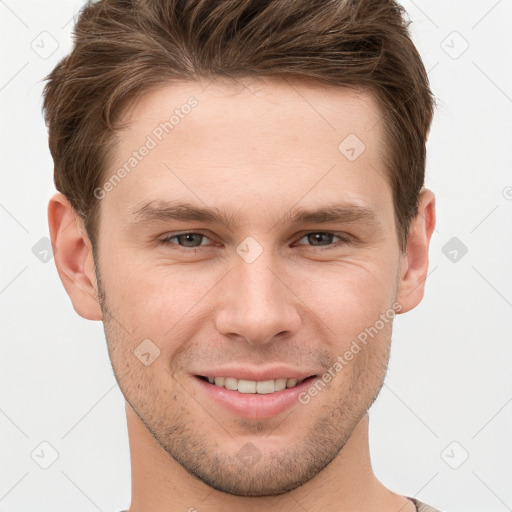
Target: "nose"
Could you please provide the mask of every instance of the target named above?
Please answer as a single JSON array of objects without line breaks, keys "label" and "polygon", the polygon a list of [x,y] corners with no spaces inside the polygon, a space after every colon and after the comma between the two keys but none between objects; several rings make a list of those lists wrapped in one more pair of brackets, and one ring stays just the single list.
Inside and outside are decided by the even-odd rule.
[{"label": "nose", "polygon": [[223,281],[221,295],[216,312],[216,326],[219,333],[231,338],[242,338],[252,345],[263,345],[274,341],[277,336],[283,337],[293,335],[301,328],[302,318],[299,312],[301,301],[296,295],[289,283],[289,274],[283,270],[282,265],[277,265],[269,251],[265,251],[251,264],[236,256],[234,266]]}]

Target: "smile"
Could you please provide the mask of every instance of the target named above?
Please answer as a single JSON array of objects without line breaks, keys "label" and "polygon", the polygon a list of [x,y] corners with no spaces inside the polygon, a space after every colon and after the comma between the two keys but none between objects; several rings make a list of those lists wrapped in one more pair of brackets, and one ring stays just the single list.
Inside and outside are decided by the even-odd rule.
[{"label": "smile", "polygon": [[[288,388],[292,388],[302,383],[305,379],[282,378],[258,381],[242,379],[238,379],[234,377],[206,377],[198,376],[201,378],[216,386],[246,394],[268,394],[281,391]],[[315,377],[314,375],[307,378]]]}]

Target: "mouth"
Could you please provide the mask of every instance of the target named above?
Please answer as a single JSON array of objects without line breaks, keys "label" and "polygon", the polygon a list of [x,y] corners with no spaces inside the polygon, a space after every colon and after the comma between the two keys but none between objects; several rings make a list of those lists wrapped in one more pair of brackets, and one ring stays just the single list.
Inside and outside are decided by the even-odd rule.
[{"label": "mouth", "polygon": [[307,380],[312,379],[317,377],[317,375],[311,375],[305,378],[300,379],[283,377],[283,378],[272,379],[256,381],[254,380],[240,379],[233,377],[223,377],[205,376],[197,375],[198,378],[215,386],[218,387],[244,394],[271,394],[288,389],[294,388]]},{"label": "mouth", "polygon": [[194,375],[192,381],[198,389],[198,393],[202,394],[214,407],[220,407],[224,414],[228,412],[232,416],[256,420],[264,420],[278,416],[293,406],[301,405],[299,411],[308,411],[307,406],[301,404],[299,397],[318,379],[318,374],[300,378],[291,378],[283,377],[275,379],[260,380],[256,381],[229,377]]}]

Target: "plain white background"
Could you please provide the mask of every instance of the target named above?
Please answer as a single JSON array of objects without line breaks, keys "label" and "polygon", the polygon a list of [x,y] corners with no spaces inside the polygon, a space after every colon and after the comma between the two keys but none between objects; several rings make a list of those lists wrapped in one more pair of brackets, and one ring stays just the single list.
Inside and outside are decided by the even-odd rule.
[{"label": "plain white background", "polygon": [[[428,146],[427,186],[436,193],[438,222],[431,245],[429,274],[424,301],[414,310],[396,318],[389,372],[383,390],[370,412],[371,455],[376,475],[393,491],[418,498],[446,512],[500,512],[512,509],[512,270],[512,56],[512,0],[411,0],[402,2],[412,21],[412,36],[424,60],[438,104]],[[46,211],[49,197],[53,194],[53,165],[47,145],[47,132],[40,112],[42,79],[71,48],[70,31],[82,1],[32,1],[0,0],[1,66],[0,70],[1,146],[0,228],[2,237],[0,291],[2,339],[0,363],[0,512],[118,511],[130,505],[129,452],[123,398],[112,374],[101,323],[83,320],[74,311],[57,274],[51,254],[45,255],[45,239],[48,235]]]}]

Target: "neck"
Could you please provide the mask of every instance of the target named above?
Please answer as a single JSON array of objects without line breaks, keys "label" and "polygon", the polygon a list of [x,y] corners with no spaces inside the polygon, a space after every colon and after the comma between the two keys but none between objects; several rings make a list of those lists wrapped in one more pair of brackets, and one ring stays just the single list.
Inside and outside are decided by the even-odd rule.
[{"label": "neck", "polygon": [[160,446],[128,404],[126,404],[131,461],[132,481],[132,498],[129,512],[169,512],[222,510],[226,512],[257,512],[263,509],[269,512],[295,512],[302,509],[311,512],[337,512],[341,510],[361,511],[376,510],[383,512],[415,512],[415,507],[408,499],[390,491],[377,479],[372,470],[368,442],[369,416],[365,414],[342,449],[332,461],[311,480],[290,492],[279,496],[257,497],[246,497],[230,495],[214,489],[188,473]]}]

